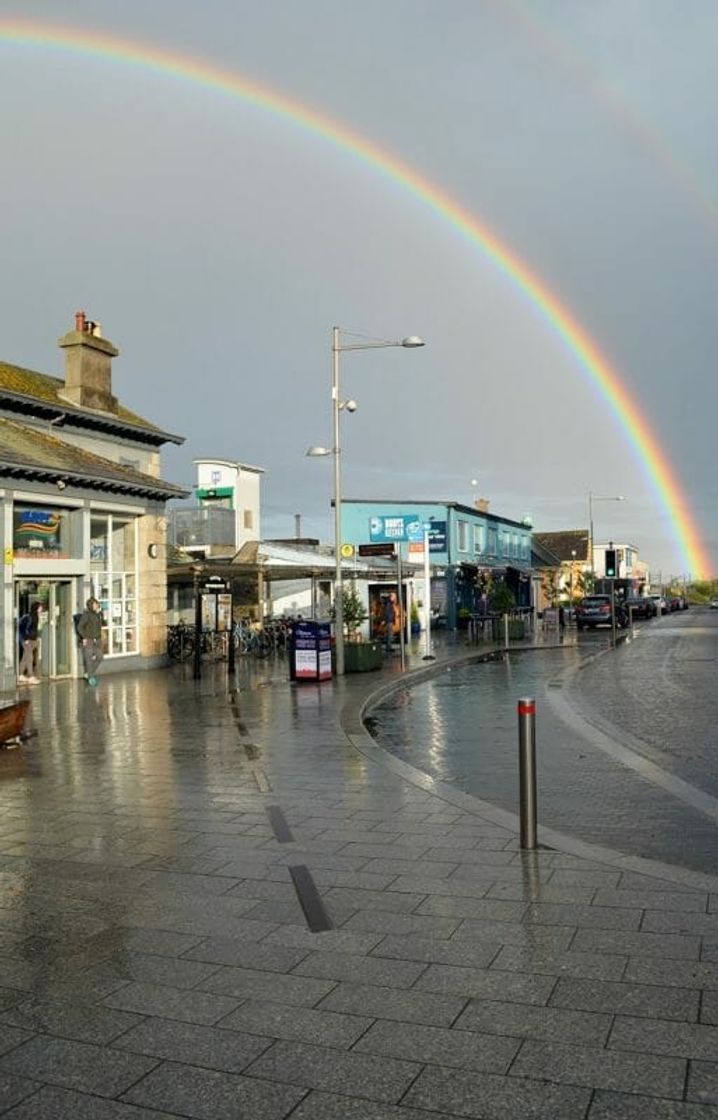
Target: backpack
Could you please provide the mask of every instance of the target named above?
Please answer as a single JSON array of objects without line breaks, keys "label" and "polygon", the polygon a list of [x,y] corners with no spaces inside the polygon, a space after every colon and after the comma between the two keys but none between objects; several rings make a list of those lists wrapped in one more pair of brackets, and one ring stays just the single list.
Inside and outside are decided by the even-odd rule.
[{"label": "backpack", "polygon": [[25,642],[31,621],[31,617],[28,611],[19,619],[18,626],[18,637],[21,645]]},{"label": "backpack", "polygon": [[81,646],[83,640],[81,635],[79,631],[79,623],[82,617],[82,612],[73,615],[73,623],[77,641],[79,646]]}]

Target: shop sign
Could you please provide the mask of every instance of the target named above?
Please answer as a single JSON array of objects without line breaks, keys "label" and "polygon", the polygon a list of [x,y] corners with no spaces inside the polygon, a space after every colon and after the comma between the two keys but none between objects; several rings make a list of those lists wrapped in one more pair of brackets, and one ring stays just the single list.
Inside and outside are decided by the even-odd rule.
[{"label": "shop sign", "polygon": [[28,509],[20,510],[14,510],[14,528],[13,535],[15,552],[21,556],[40,556],[46,558],[61,558],[61,540],[62,514],[51,510]]}]

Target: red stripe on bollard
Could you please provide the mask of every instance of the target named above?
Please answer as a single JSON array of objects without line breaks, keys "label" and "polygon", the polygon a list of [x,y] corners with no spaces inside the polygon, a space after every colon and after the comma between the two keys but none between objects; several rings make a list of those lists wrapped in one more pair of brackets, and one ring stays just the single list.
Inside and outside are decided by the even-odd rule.
[{"label": "red stripe on bollard", "polygon": [[524,703],[520,701],[518,703],[518,715],[536,715],[536,707],[535,703]]}]

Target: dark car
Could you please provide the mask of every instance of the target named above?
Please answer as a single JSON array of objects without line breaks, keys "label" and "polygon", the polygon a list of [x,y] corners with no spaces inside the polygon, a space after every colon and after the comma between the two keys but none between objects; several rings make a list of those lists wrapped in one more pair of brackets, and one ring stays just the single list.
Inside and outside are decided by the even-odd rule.
[{"label": "dark car", "polygon": [[630,596],[626,598],[624,603],[626,610],[628,610],[634,619],[639,618],[649,619],[655,617],[657,613],[657,608],[655,602],[650,597],[644,596]]},{"label": "dark car", "polygon": [[[591,595],[582,599],[576,607],[576,624],[579,631],[587,627],[594,628],[600,625],[612,625],[611,599],[609,595]],[[616,625],[624,629],[628,623],[628,614],[622,603],[618,599],[615,603],[615,611]]]}]

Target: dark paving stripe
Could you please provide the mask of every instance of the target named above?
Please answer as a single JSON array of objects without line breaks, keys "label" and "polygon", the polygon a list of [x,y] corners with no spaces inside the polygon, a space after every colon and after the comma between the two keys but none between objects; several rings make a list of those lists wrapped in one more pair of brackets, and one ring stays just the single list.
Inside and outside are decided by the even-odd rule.
[{"label": "dark paving stripe", "polygon": [[280,843],[293,842],[294,838],[290,828],[282,811],[278,805],[267,805],[265,809],[276,838]]},{"label": "dark paving stripe", "polygon": [[301,906],[308,926],[311,932],[320,932],[332,929],[332,923],[323,905],[311,873],[306,865],[295,865],[288,868]]}]

